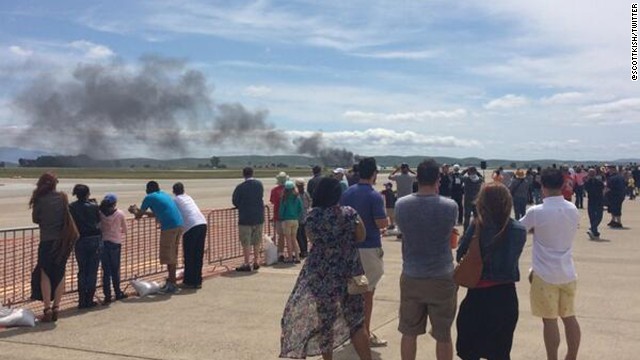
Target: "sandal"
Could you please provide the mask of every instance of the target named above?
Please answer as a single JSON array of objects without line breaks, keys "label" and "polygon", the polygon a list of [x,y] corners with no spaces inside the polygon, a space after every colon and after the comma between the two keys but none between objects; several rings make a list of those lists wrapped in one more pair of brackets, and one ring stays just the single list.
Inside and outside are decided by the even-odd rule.
[{"label": "sandal", "polygon": [[52,322],[53,316],[52,309],[49,307],[45,307],[43,310],[43,315],[40,321],[44,323],[47,323]]}]

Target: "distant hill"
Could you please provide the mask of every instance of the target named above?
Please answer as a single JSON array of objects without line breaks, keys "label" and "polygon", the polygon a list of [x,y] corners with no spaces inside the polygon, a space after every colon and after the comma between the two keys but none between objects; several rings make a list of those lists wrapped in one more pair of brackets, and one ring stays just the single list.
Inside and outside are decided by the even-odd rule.
[{"label": "distant hill", "polygon": [[[76,167],[99,168],[137,168],[160,169],[204,169],[213,167],[211,158],[185,158],[175,159],[127,158],[111,160],[97,160],[84,155],[72,156],[55,156],[44,151],[5,147],[0,147],[0,162],[4,160],[7,166],[15,166],[20,158],[38,160],[30,166],[41,167]],[[218,156],[216,167],[240,168],[250,166],[258,168],[272,167],[283,168],[305,168],[321,163],[319,159],[307,156],[295,155],[275,155],[271,156],[255,155],[243,155],[239,156]],[[504,167],[506,169],[550,166],[554,164],[561,165],[590,164],[603,163],[599,161],[580,161],[549,159],[530,160],[486,159],[488,168]],[[407,163],[413,168],[427,156],[400,156],[380,155],[375,157],[379,166],[387,168],[395,167],[402,163]],[[436,161],[443,164],[458,164],[464,167],[471,166],[479,167],[482,159],[475,157],[459,158],[435,156]],[[619,164],[640,163],[639,159],[622,159],[609,162]],[[342,164],[344,168],[351,164]]]},{"label": "distant hill", "polygon": [[17,164],[20,158],[25,158],[34,159],[40,156],[46,155],[50,155],[51,153],[43,151],[38,150],[34,150],[24,149],[12,147],[0,147],[0,161],[3,161],[7,163],[12,163]]}]

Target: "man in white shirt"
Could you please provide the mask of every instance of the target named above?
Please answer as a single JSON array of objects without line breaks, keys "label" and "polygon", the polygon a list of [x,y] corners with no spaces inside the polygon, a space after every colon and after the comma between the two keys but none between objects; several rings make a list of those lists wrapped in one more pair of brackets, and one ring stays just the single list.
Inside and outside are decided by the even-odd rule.
[{"label": "man in white shirt", "polygon": [[202,285],[202,274],[204,250],[207,228],[207,222],[204,216],[194,201],[189,195],[185,194],[184,185],[179,182],[173,185],[174,200],[183,218],[183,241],[184,275],[181,287],[188,289],[200,289]]},{"label": "man in white shirt", "polygon": [[533,231],[532,272],[530,299],[533,315],[543,319],[544,339],[548,359],[557,360],[560,337],[557,318],[561,318],[564,325],[568,350],[565,360],[576,359],[580,342],[580,328],[575,315],[574,305],[577,277],[572,255],[573,245],[579,222],[579,213],[574,204],[565,200],[562,194],[563,176],[561,169],[548,168],[542,171],[542,190],[544,198],[542,204],[531,207],[520,221],[529,230]]}]

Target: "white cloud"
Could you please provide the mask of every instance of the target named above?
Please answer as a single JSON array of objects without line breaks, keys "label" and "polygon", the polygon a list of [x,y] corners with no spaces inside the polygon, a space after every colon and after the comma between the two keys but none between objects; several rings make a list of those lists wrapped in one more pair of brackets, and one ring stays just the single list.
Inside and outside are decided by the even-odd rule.
[{"label": "white cloud", "polygon": [[9,47],[9,51],[13,54],[14,54],[18,56],[25,57],[29,56],[33,54],[33,51],[26,49],[23,48],[19,46],[14,45]]},{"label": "white cloud", "polygon": [[604,103],[587,106],[583,107],[582,110],[589,113],[620,113],[632,111],[633,112],[640,112],[640,98],[628,98],[610,102]]},{"label": "white cloud", "polygon": [[434,111],[408,112],[392,113],[383,113],[367,112],[350,110],[343,113],[344,118],[355,123],[370,123],[387,122],[396,124],[400,122],[423,122],[434,119],[443,119],[462,118],[467,115],[467,111],[464,109],[456,109],[449,111],[442,111],[444,110]]},{"label": "white cloud", "polygon": [[69,46],[72,48],[82,51],[85,57],[91,60],[99,60],[109,58],[116,54],[108,47],[104,45],[96,44],[89,41],[83,40],[78,40],[70,43]]},{"label": "white cloud", "polygon": [[540,100],[542,104],[549,105],[555,105],[574,104],[583,102],[587,96],[583,93],[579,92],[566,92],[562,93],[558,93],[553,95],[549,97],[545,97]]},{"label": "white cloud", "polygon": [[255,97],[263,97],[270,94],[273,90],[269,87],[265,86],[260,86],[253,85],[249,86],[244,89],[244,93],[246,96]]},{"label": "white cloud", "polygon": [[[438,148],[482,148],[481,142],[477,140],[460,138],[453,136],[427,135],[411,131],[399,131],[383,128],[373,128],[364,130],[343,131],[323,132],[323,138],[330,146],[337,147],[345,147],[355,152],[361,152],[366,149],[371,153],[401,153],[411,149]],[[289,131],[287,132],[292,139],[301,136],[311,136],[315,132]]]},{"label": "white cloud", "polygon": [[494,99],[484,105],[484,108],[488,109],[488,110],[513,108],[523,106],[528,104],[528,99],[523,96],[518,96],[513,94],[509,94],[500,98]]},{"label": "white cloud", "polygon": [[422,51],[390,51],[382,52],[360,53],[354,53],[351,55],[362,57],[384,59],[390,59],[397,60],[395,59],[412,60],[421,60],[433,58],[440,54],[440,51],[434,50],[424,50]]}]

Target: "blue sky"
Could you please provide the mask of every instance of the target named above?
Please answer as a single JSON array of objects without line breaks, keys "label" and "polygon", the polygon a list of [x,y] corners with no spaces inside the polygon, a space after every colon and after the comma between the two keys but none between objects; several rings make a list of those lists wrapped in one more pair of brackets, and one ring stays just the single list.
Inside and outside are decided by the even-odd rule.
[{"label": "blue sky", "polygon": [[[17,136],[28,127],[30,119],[15,104],[15,98],[43,74],[68,82],[77,65],[119,62],[132,69],[139,65],[139,57],[149,54],[185,60],[187,67],[204,73],[214,104],[239,103],[251,111],[268,111],[267,122],[289,139],[322,131],[327,146],[344,147],[356,153],[532,159],[547,158],[604,160],[637,156],[640,143],[640,83],[630,81],[631,26],[630,1],[534,1],[451,2],[445,1],[98,1],[58,1],[0,2],[0,143],[25,145],[25,138]],[[118,143],[117,156],[145,155],[158,157],[207,156],[211,154],[292,153],[293,149],[264,149],[250,141],[217,143],[202,135],[209,128],[207,122],[177,119],[189,146],[182,154],[147,147],[142,140]],[[62,153],[75,153],[74,141],[55,141],[44,137],[28,140],[27,146]],[[121,137],[115,130],[105,134],[116,144]],[[69,139],[78,134],[69,128]]]}]

